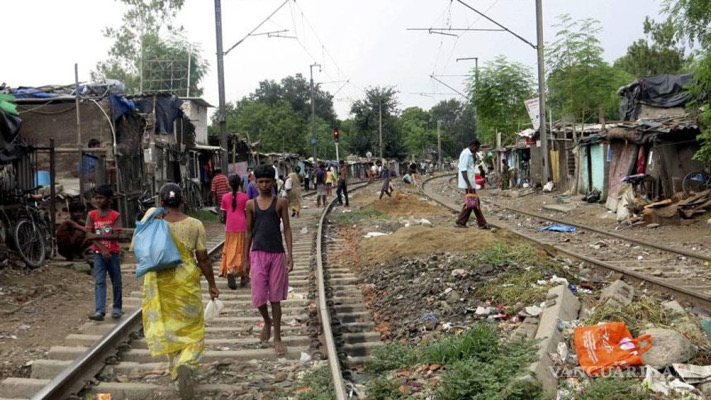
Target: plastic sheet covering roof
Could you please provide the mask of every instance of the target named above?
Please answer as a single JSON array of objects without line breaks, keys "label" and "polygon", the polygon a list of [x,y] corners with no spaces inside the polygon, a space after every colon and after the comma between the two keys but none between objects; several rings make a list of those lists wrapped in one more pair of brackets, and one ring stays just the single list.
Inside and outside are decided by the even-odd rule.
[{"label": "plastic sheet covering roof", "polygon": [[694,138],[699,133],[700,129],[697,121],[685,115],[676,117],[667,117],[655,119],[641,119],[633,122],[629,121],[620,122],[610,126],[608,133],[608,138],[612,140],[626,140],[635,143],[646,143],[654,140],[658,138],[671,139],[679,138],[686,141],[689,137]]},{"label": "plastic sheet covering roof", "polygon": [[537,130],[530,128],[529,128],[517,133],[517,136],[521,137],[530,138],[534,137],[534,136],[537,132]]}]

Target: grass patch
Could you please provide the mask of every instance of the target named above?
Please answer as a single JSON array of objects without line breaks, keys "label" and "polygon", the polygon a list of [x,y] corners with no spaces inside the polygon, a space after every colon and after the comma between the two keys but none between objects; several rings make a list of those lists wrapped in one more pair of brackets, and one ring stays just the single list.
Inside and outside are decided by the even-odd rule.
[{"label": "grass patch", "polygon": [[214,213],[210,211],[206,210],[195,210],[186,214],[203,222],[219,222],[219,216]]},{"label": "grass patch", "polygon": [[332,214],[329,218],[329,222],[339,225],[352,225],[356,223],[365,219],[385,220],[389,219],[388,215],[381,212],[377,210],[371,209],[361,209],[357,210],[353,210],[350,212],[344,213],[340,213]]},{"label": "grass patch", "polygon": [[394,342],[378,348],[374,352],[374,356],[364,364],[365,370],[372,373],[380,373],[392,370],[404,368],[414,365],[418,362],[418,356],[410,345]]},{"label": "grass patch", "polygon": [[613,378],[597,378],[590,383],[585,389],[583,394],[576,398],[580,400],[644,400],[649,398],[646,391],[642,386],[640,381],[635,379]]},{"label": "grass patch", "polygon": [[442,364],[446,365],[461,360],[475,359],[479,361],[487,361],[497,353],[499,345],[498,333],[496,329],[493,325],[483,324],[473,325],[475,326],[459,335],[454,335],[446,336],[434,342],[425,345],[421,357],[422,362]]},{"label": "grass patch", "polygon": [[444,366],[441,380],[433,390],[434,398],[440,400],[483,399],[506,399],[537,400],[543,398],[541,386],[538,382],[522,381],[517,378],[526,373],[526,366],[535,360],[536,346],[531,342],[501,342],[495,325],[479,323],[458,335],[447,335],[433,342],[420,345],[414,348],[400,344],[392,344],[379,349],[370,362],[366,364],[366,371],[376,374],[366,385],[369,398],[376,399],[400,399],[405,397],[399,390],[399,380],[389,378],[389,371],[414,368],[419,364],[439,364]]},{"label": "grass patch", "polygon": [[467,268],[478,270],[493,269],[502,271],[486,284],[481,286],[476,293],[478,297],[490,299],[496,304],[507,304],[514,307],[517,303],[531,304],[543,301],[549,288],[537,285],[537,281],[545,279],[553,274],[564,277],[567,275],[566,271],[559,265],[551,260],[538,249],[529,245],[510,245],[499,242],[491,247],[476,253],[467,261]]},{"label": "grass patch", "polygon": [[399,385],[384,376],[378,376],[378,377],[367,382],[366,387],[368,395],[368,399],[379,400],[398,400],[406,398],[404,394],[399,391]]},{"label": "grass patch", "polygon": [[299,393],[297,397],[298,400],[332,400],[335,396],[335,391],[329,367],[327,365],[305,375],[302,388],[303,392]]},{"label": "grass patch", "polygon": [[583,321],[584,326],[596,325],[601,322],[625,322],[629,330],[635,337],[651,323],[656,327],[662,328],[675,329],[672,322],[678,319],[678,314],[661,306],[657,300],[648,296],[642,295],[631,303],[621,307],[616,304],[606,303],[600,306],[596,307],[592,315]]}]

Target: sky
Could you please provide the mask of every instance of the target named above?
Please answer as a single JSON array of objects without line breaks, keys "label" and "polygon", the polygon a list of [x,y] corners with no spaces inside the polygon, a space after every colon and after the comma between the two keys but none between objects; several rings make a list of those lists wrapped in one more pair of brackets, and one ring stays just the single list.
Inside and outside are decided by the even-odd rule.
[{"label": "sky", "polygon": [[[456,58],[478,57],[480,67],[500,54],[526,65],[535,73],[537,53],[530,46],[506,32],[455,32],[459,37],[431,34],[426,31],[410,31],[406,28],[497,28],[455,0],[291,0],[254,33],[262,33],[286,29],[288,38],[270,38],[265,35],[249,37],[225,57],[226,100],[235,101],[255,90],[261,80],[278,80],[301,72],[308,80],[311,64],[318,63],[321,67],[313,67],[314,81],[334,95],[334,108],[341,119],[347,118],[353,101],[363,98],[366,88],[377,86],[393,86],[399,91],[400,109],[417,106],[428,109],[440,101],[461,96],[429,76],[434,75],[457,91],[464,94],[466,75],[470,74],[474,65],[472,60],[456,62]],[[37,86],[49,84],[69,84],[74,82],[74,63],[78,64],[80,81],[89,81],[91,72],[99,61],[106,59],[111,42],[101,34],[105,26],[120,28],[124,6],[116,0],[24,0],[3,4],[3,31],[19,33],[6,36],[3,46],[6,56],[0,68],[0,81],[12,86]],[[594,18],[602,23],[602,31],[599,35],[606,60],[611,62],[624,54],[628,45],[643,36],[642,23],[645,17],[659,18],[660,0],[543,0],[543,25],[545,42],[554,41],[556,17],[568,13],[575,19]],[[187,37],[210,63],[210,69],[203,82],[204,98],[213,105],[218,105],[214,0],[187,0],[176,21],[185,28]],[[282,4],[285,0],[222,0],[223,41],[225,50],[241,39]],[[536,43],[535,0],[462,0],[531,42]]]}]

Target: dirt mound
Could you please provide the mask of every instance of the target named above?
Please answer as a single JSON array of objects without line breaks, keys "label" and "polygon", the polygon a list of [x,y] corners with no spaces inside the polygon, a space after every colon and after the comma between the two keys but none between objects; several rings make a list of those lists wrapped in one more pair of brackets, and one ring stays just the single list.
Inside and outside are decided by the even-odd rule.
[{"label": "dirt mound", "polygon": [[400,191],[396,191],[392,197],[385,197],[381,199],[374,198],[370,203],[362,208],[365,209],[373,209],[392,216],[415,215],[421,216],[436,215],[449,215],[450,212],[434,202],[427,200],[421,195],[417,193],[409,193]]},{"label": "dirt mound", "polygon": [[432,254],[437,250],[454,253],[470,253],[490,246],[495,242],[508,239],[511,234],[500,231],[495,234],[489,231],[474,228],[466,229],[451,227],[433,227],[415,226],[400,229],[391,235],[364,239],[360,242],[358,251],[363,263],[368,264],[383,262],[402,256],[415,257]]}]

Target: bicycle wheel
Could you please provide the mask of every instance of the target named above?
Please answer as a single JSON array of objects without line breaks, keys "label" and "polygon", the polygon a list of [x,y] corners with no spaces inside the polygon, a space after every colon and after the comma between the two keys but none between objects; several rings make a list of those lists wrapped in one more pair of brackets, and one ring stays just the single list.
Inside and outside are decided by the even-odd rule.
[{"label": "bicycle wheel", "polygon": [[38,268],[44,263],[46,254],[45,245],[45,239],[41,231],[33,225],[31,220],[23,218],[19,220],[15,226],[13,238],[14,238],[15,246],[20,256],[30,268]]},{"label": "bicycle wheel", "polygon": [[693,193],[697,193],[702,191],[706,189],[709,181],[709,174],[705,172],[701,171],[691,172],[685,176],[682,182],[682,189],[685,195],[689,196]]}]

